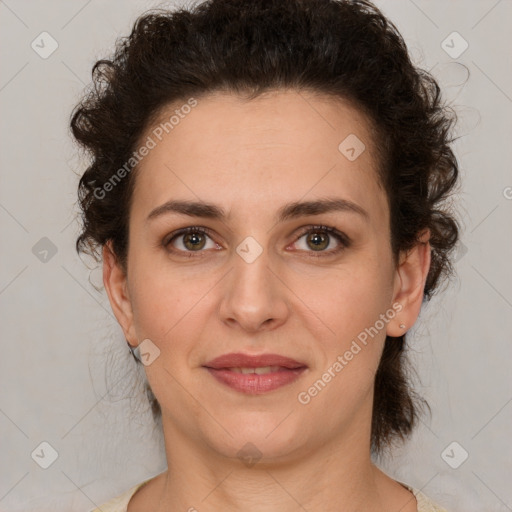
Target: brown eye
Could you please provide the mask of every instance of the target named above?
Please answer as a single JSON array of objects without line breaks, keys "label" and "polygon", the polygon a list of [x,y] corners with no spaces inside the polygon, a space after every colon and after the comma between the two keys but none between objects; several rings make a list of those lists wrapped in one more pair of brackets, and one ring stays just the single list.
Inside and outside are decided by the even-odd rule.
[{"label": "brown eye", "polygon": [[308,233],[306,239],[306,243],[314,250],[323,250],[328,247],[329,243],[329,236],[323,233],[317,231]]},{"label": "brown eye", "polygon": [[[344,234],[333,228],[326,226],[315,226],[305,229],[295,243],[299,246],[298,248],[302,251],[310,253],[311,256],[327,256],[335,254],[349,247],[350,243],[350,239]],[[325,249],[330,248],[329,251]]]},{"label": "brown eye", "polygon": [[183,245],[188,249],[193,251],[202,249],[206,243],[205,236],[196,232],[192,233],[188,233],[183,236]]},{"label": "brown eye", "polygon": [[[171,252],[189,254],[195,252],[204,252],[203,249],[218,248],[217,244],[213,241],[205,228],[197,227],[187,227],[172,233],[163,240],[162,245]],[[210,246],[206,246],[209,242]]]}]

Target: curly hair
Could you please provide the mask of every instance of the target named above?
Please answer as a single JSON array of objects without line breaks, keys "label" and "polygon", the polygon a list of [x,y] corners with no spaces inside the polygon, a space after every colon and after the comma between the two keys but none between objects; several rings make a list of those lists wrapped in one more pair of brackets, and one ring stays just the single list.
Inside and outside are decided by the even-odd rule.
[{"label": "curly hair", "polygon": [[[424,290],[424,301],[428,300],[441,281],[453,273],[451,252],[458,240],[459,228],[449,200],[458,181],[458,163],[451,149],[451,131],[457,115],[443,103],[439,86],[431,74],[412,65],[404,40],[397,29],[369,0],[257,0],[246,2],[235,0],[209,0],[189,9],[148,11],[137,19],[129,36],[119,39],[111,58],[97,61],[93,67],[91,85],[72,113],[71,133],[91,158],[79,182],[78,193],[83,228],[76,242],[76,249],[91,254],[100,262],[99,249],[109,240],[122,267],[126,271],[129,214],[136,172],[128,173],[107,195],[97,193],[130,158],[145,131],[169,103],[220,91],[255,98],[266,91],[284,89],[314,92],[349,101],[370,119],[375,146],[378,150],[378,177],[386,192],[390,210],[391,245],[394,259],[418,243],[420,232],[430,230],[431,262]],[[427,404],[412,388],[408,374],[404,335],[387,338],[375,379],[371,439],[371,452],[379,454],[396,440],[403,440],[410,435],[420,416],[420,409]],[[147,389],[155,419],[161,415],[161,409],[151,390]]]}]

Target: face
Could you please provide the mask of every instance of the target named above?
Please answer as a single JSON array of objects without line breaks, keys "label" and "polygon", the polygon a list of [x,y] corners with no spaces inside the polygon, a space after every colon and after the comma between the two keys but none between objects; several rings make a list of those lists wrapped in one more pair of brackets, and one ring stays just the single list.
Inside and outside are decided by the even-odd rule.
[{"label": "face", "polygon": [[[373,383],[386,335],[399,336],[401,322],[411,326],[419,310],[418,297],[428,266],[427,255],[394,265],[390,244],[388,198],[378,182],[373,143],[366,119],[346,102],[290,91],[275,91],[248,102],[231,94],[213,94],[203,98],[167,133],[150,129],[141,140],[151,136],[156,143],[138,166],[130,214],[127,274],[123,274],[106,248],[104,278],[110,301],[128,340],[134,347],[146,339],[148,365],[144,368],[153,391],[161,406],[166,440],[185,440],[206,453],[235,457],[243,450],[257,450],[265,458],[291,459],[345,438],[369,443]],[[161,113],[167,121],[178,105]]]}]

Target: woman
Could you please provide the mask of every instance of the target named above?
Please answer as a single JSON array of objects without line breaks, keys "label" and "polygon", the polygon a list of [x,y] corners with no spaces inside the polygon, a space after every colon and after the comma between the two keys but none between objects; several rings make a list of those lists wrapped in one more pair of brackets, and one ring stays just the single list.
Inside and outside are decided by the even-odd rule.
[{"label": "woman", "polygon": [[438,85],[431,76],[413,66],[399,32],[370,2],[322,0],[258,1],[211,0],[189,10],[152,12],[139,17],[130,36],[120,41],[112,59],[96,62],[93,74],[95,86],[76,108],[71,123],[74,136],[90,154],[92,161],[80,180],[79,193],[84,225],[76,249],[102,255],[104,284],[114,312],[131,350],[145,368],[155,417],[162,421],[168,469],[96,509],[104,512],[277,510],[388,511],[443,511],[418,490],[385,474],[372,460],[412,432],[424,404],[408,386],[404,356],[405,336],[418,317],[422,304],[450,272],[450,252],[458,238],[458,226],[444,202],[457,182],[458,169],[449,135],[453,120],[441,104]]}]

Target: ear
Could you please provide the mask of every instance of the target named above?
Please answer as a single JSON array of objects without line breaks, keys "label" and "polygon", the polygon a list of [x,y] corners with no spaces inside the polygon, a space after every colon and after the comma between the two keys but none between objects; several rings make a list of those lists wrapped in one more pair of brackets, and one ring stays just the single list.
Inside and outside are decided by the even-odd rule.
[{"label": "ear", "polygon": [[118,260],[111,246],[111,241],[108,241],[103,247],[102,256],[103,254],[103,282],[109,298],[110,304],[115,316],[123,331],[126,339],[135,348],[138,344],[133,323],[133,314],[131,302],[129,296],[127,282],[127,277]]},{"label": "ear", "polygon": [[[420,236],[417,244],[411,249],[405,253],[400,253],[400,261],[395,273],[393,303],[399,303],[402,307],[393,320],[388,323],[386,334],[393,337],[398,337],[403,335],[415,322],[419,314],[423,300],[425,283],[430,267],[431,258],[430,231],[426,230]],[[400,328],[400,325],[405,325],[405,328]]]}]

